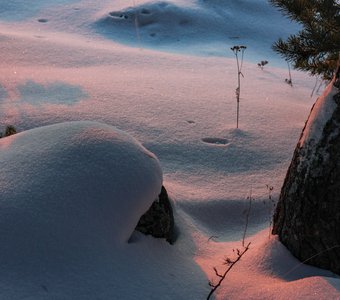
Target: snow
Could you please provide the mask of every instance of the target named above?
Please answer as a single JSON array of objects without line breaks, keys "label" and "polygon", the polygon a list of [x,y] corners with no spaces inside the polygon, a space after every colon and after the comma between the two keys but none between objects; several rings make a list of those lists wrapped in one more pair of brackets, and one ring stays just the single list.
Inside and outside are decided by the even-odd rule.
[{"label": "snow", "polygon": [[[2,297],[11,298],[46,299],[46,297],[75,299],[112,298],[124,293],[126,281],[139,282],[135,287],[128,287],[130,294],[125,299],[136,299],[143,284],[156,281],[160,275],[165,280],[170,280],[173,273],[199,272],[198,268],[189,259],[177,257],[176,252],[163,241],[152,241],[148,238],[140,240],[139,234],[132,235],[141,215],[149,208],[160,192],[162,183],[162,172],[157,158],[129,135],[110,126],[95,122],[69,122],[32,129],[0,140],[1,221],[0,219],[1,269],[0,273]],[[143,295],[151,300],[153,293],[160,295],[163,290],[159,291],[152,284],[144,289]],[[185,283],[173,292],[174,296],[184,294]],[[160,256],[166,254],[169,260],[159,264]],[[179,262],[180,266],[170,266],[174,260]],[[154,274],[142,279],[144,272]],[[154,269],[162,265],[162,270]]]},{"label": "snow", "polygon": [[[3,299],[205,299],[209,292],[208,281],[215,277],[213,267],[223,270],[223,259],[241,245],[249,197],[253,198],[246,239],[251,245],[249,250],[228,276],[216,294],[216,299],[340,299],[340,280],[329,272],[300,264],[270,233],[273,205],[266,186],[273,186],[272,197],[276,201],[293,151],[314,100],[310,96],[315,81],[304,73],[292,71],[293,88],[284,82],[288,75],[285,62],[273,53],[269,46],[279,37],[284,37],[300,28],[281,15],[264,0],[224,1],[179,0],[159,1],[91,1],[35,1],[33,5],[22,1],[1,1],[0,26],[0,53],[0,131],[8,124],[14,125],[20,133],[0,140],[0,231],[0,286]],[[173,202],[178,239],[174,245],[132,231],[138,218],[156,196],[162,183],[160,165],[163,173],[163,182]],[[230,47],[238,44],[246,44],[240,107],[240,129],[236,130],[236,110],[235,89],[237,85],[236,62]],[[138,25],[130,19],[117,19],[117,12],[140,17]],[[262,70],[256,66],[263,59],[270,61]],[[116,153],[125,158],[118,161],[120,167],[115,169]]]},{"label": "snow", "polygon": [[300,146],[306,145],[309,143],[317,143],[320,139],[324,128],[326,124],[332,116],[337,106],[333,98],[339,91],[333,84],[333,81],[328,85],[323,93],[317,100],[314,106],[314,108],[309,117],[309,121],[304,129],[300,142]]},{"label": "snow", "polygon": [[[2,219],[5,223],[1,228],[13,227],[13,219],[21,218],[21,223],[14,226],[18,233],[15,243],[20,243],[21,232],[31,226],[30,232],[39,236],[41,227],[48,219],[49,233],[54,240],[68,238],[60,244],[69,244],[77,236],[84,236],[84,243],[98,243],[97,238],[102,239],[112,237],[112,242],[126,242],[130,237],[141,215],[149,208],[160,192],[162,183],[162,174],[160,165],[156,157],[128,135],[110,126],[94,122],[69,122],[32,129],[0,140],[1,156],[1,181],[5,183],[2,190],[2,210],[5,215],[8,208],[8,220]],[[52,233],[62,226],[66,226],[59,235]],[[10,214],[12,210],[18,211],[19,216]],[[56,249],[56,245],[52,241],[51,248]],[[20,215],[22,212],[27,216],[23,219]],[[62,235],[67,231],[70,233],[67,237]],[[8,239],[4,233],[0,237]],[[48,243],[45,238],[45,248]],[[97,220],[92,223],[88,220]],[[70,224],[67,220],[72,220]]]},{"label": "snow", "polygon": [[[236,43],[249,45],[256,56],[271,54],[270,46],[274,38],[281,36],[286,37],[292,31],[296,31],[298,27],[282,17],[279,13],[265,1],[257,1],[256,5],[253,1],[227,1],[223,2],[210,0],[206,1],[198,0],[196,1],[152,1],[144,3],[146,1],[139,1],[138,4],[107,12],[95,24],[96,31],[115,40],[131,45],[162,49],[177,52],[189,52],[196,55],[209,54],[225,56],[226,49]],[[268,20],[268,14],[273,18],[277,18],[277,26],[273,27]]]}]

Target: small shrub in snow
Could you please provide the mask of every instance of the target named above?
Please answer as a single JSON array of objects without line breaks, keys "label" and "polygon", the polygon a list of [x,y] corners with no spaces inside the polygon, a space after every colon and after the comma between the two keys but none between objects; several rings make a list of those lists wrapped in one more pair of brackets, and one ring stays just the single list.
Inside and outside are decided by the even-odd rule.
[{"label": "small shrub in snow", "polygon": [[[237,46],[233,46],[231,49],[235,55],[236,60],[237,64],[237,68],[238,74],[237,76],[238,80],[238,85],[236,89],[237,110],[237,119],[236,128],[238,128],[239,120],[239,106],[241,90],[241,76],[244,77],[243,73],[242,72],[243,63],[244,53],[247,47],[242,45],[235,45]],[[241,57],[239,57],[239,54],[241,54]]]},{"label": "small shrub in snow", "polygon": [[10,125],[6,127],[5,131],[5,135],[6,137],[17,133],[16,128],[14,126]]},{"label": "small shrub in snow", "polygon": [[224,265],[226,265],[227,269],[222,273],[219,272],[216,267],[213,268],[216,276],[218,277],[218,281],[215,285],[215,283],[211,281],[209,281],[209,285],[210,285],[212,289],[211,290],[207,297],[207,300],[209,300],[213,294],[222,283],[226,277],[227,275],[235,265],[235,264],[239,262],[244,254],[249,250],[251,242],[249,242],[246,246],[242,246],[242,249],[233,249],[233,252],[235,256],[234,258],[226,257],[224,260]]},{"label": "small shrub in snow", "polygon": [[[242,257],[249,249],[251,242],[245,244],[245,239],[248,227],[249,221],[250,211],[251,213],[252,202],[254,199],[252,195],[252,190],[250,190],[250,194],[247,198],[248,202],[248,205],[244,212],[246,216],[244,233],[243,234],[242,243],[242,247],[240,250],[239,248],[233,249],[234,258],[230,258],[229,256],[225,257],[224,262],[223,264],[227,266],[227,269],[222,273],[220,273],[216,267],[213,268],[214,272],[218,279],[217,283],[212,282],[214,281],[209,281],[209,285],[212,289],[208,295],[207,300],[209,300],[213,294],[222,283],[235,264],[240,261]],[[212,237],[208,238],[211,239]]]},{"label": "small shrub in snow", "polygon": [[0,138],[3,137],[5,137],[16,134],[17,132],[16,128],[12,125],[7,125],[9,126],[6,126],[4,134],[0,132]]},{"label": "small shrub in snow", "polygon": [[268,64],[268,61],[267,60],[263,60],[257,64],[261,69],[262,71],[264,68],[264,66]]}]

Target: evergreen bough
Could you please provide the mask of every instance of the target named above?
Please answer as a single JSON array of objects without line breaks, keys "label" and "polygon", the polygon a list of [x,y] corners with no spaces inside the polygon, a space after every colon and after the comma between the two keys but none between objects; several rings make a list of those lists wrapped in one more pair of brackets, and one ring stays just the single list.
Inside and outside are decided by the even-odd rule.
[{"label": "evergreen bough", "polygon": [[302,29],[295,35],[290,35],[286,41],[280,39],[273,45],[273,49],[288,61],[292,63],[293,67],[300,70],[306,71],[313,75],[320,75],[326,80],[330,80],[333,76],[336,68],[340,50],[340,7],[339,0],[269,0],[273,5],[283,12],[287,16],[301,25]]}]

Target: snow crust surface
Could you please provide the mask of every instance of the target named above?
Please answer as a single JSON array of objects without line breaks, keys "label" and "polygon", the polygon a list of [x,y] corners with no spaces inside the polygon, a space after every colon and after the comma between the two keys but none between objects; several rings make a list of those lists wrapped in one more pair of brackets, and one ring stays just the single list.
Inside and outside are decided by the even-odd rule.
[{"label": "snow crust surface", "polygon": [[[309,98],[315,80],[302,73],[292,71],[293,87],[283,82],[288,75],[285,63],[271,51],[270,46],[279,37],[284,37],[300,28],[281,15],[264,0],[251,1],[179,0],[160,1],[92,0],[66,1],[0,1],[1,9],[0,16],[0,130],[10,123],[22,133],[0,140],[0,232],[0,299],[205,299],[210,290],[208,282],[216,280],[213,266],[222,272],[224,257],[234,255],[232,249],[241,247],[249,202],[247,198],[253,198],[245,241],[251,243],[251,248],[229,275],[216,294],[216,299],[340,299],[340,279],[326,271],[302,265],[269,233],[273,208],[272,198],[276,201],[295,146],[315,98]],[[145,210],[160,188],[160,170],[159,163],[163,171],[163,180],[174,206],[178,238],[174,245],[132,232],[138,216]],[[240,128],[236,129],[236,104],[237,68],[230,46],[246,44],[240,103]],[[116,172],[113,163],[117,151],[125,158],[131,149],[137,161],[120,160]],[[137,142],[111,126],[130,134],[158,157],[159,162]],[[269,60],[263,71],[257,67],[259,60]],[[111,208],[111,199],[120,199],[118,204]]]},{"label": "snow crust surface", "polygon": [[[228,47],[238,43],[250,46],[250,53],[255,56],[271,54],[270,46],[275,36],[286,37],[290,32],[298,30],[297,26],[281,16],[274,8],[268,5],[267,1],[217,1],[211,0],[205,1],[197,0],[195,1],[138,1],[132,6],[127,6],[121,9],[108,12],[94,24],[97,32],[115,40],[131,45],[162,49],[169,51],[182,52],[204,55],[226,55]],[[276,26],[272,27],[270,20],[276,18]]]}]

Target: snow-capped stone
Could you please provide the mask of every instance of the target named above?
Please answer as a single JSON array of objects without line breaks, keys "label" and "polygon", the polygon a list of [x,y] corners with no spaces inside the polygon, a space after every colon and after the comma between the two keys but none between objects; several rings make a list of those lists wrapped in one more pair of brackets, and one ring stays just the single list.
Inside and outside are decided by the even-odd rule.
[{"label": "snow-capped stone", "polygon": [[141,232],[147,235],[151,235],[157,238],[165,238],[170,244],[174,243],[175,238],[174,235],[174,220],[172,207],[166,190],[164,186],[162,186],[161,192],[159,195],[157,200],[153,202],[153,203],[149,209],[141,218],[136,228],[136,230]]},{"label": "snow-capped stone", "polygon": [[90,260],[91,257],[102,256],[111,251],[116,246],[121,245],[129,239],[135,228],[141,215],[146,212],[158,195],[162,186],[162,172],[157,158],[132,137],[116,128],[101,123],[80,121],[63,123],[29,130],[0,140],[0,258],[1,269],[23,268],[37,268],[50,269],[52,262],[56,265],[71,265],[77,261]]},{"label": "snow-capped stone", "polygon": [[288,170],[274,217],[274,224],[273,233],[279,235],[280,239],[293,254],[302,261],[340,274],[340,204],[339,200],[340,190],[340,93],[333,80],[326,89],[324,93],[317,101],[312,109],[294,153],[292,161]]}]

